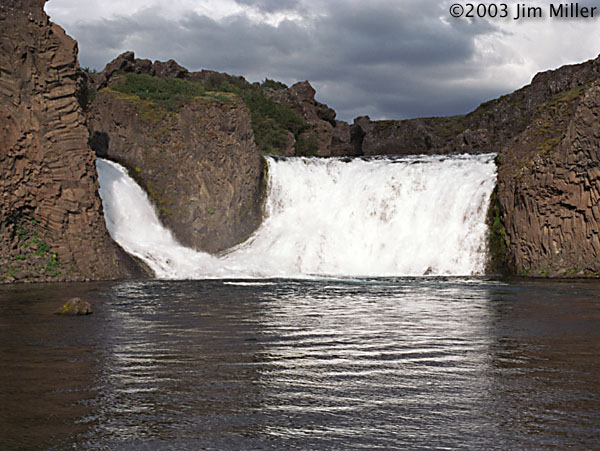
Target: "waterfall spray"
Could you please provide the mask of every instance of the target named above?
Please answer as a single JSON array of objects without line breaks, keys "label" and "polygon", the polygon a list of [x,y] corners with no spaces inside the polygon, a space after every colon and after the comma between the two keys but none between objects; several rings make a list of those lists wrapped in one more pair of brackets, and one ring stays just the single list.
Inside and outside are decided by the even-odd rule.
[{"label": "waterfall spray", "polygon": [[374,277],[433,275],[470,275],[483,273],[486,257],[486,212],[490,195],[496,183],[496,169],[492,154],[449,156],[423,156],[396,158],[351,159],[269,158],[269,185],[264,223],[247,241],[219,257],[182,247],[160,223],[147,196],[118,164],[98,159],[97,163],[107,226],[111,235],[126,251],[143,259],[162,278],[241,278],[327,276]]}]

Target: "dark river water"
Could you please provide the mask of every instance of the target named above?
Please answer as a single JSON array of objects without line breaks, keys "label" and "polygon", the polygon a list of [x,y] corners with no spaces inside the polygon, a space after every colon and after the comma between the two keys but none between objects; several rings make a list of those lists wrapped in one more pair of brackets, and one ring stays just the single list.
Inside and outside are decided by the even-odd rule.
[{"label": "dark river water", "polygon": [[[552,449],[600,449],[600,283],[589,281],[548,281],[460,278],[422,278],[418,279],[221,281],[130,281],[106,283],[0,286],[0,440],[2,449]],[[52,314],[70,296],[80,296],[91,302],[95,313],[85,317],[63,317]]]}]

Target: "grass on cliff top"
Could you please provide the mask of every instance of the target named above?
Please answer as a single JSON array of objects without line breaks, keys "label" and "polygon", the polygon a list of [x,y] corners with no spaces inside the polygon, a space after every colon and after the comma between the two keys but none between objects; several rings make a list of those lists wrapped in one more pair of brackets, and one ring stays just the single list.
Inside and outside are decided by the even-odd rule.
[{"label": "grass on cliff top", "polygon": [[119,77],[117,82],[111,86],[112,90],[122,93],[136,96],[141,99],[150,101],[157,106],[162,107],[170,111],[176,111],[179,105],[183,102],[192,100],[199,97],[225,102],[232,100],[226,95],[214,92],[207,92],[204,86],[200,83],[174,78],[163,78],[155,77],[145,74],[138,74],[128,73]]},{"label": "grass on cliff top", "polygon": [[205,89],[214,91],[234,93],[242,99],[250,111],[251,115],[251,121],[256,143],[261,152],[267,154],[280,154],[285,150],[288,140],[288,132],[292,134],[296,141],[296,155],[315,155],[318,145],[315,140],[303,136],[308,129],[308,125],[304,120],[301,115],[292,110],[290,106],[278,103],[266,95],[265,88],[279,90],[286,89],[286,84],[267,79],[259,86],[250,83],[239,77],[235,77],[224,74],[214,74],[204,82]]},{"label": "grass on cliff top", "polygon": [[261,84],[262,89],[263,88],[267,88],[275,90],[284,90],[288,88],[289,87],[285,84],[279,81],[273,80],[266,78]]},{"label": "grass on cliff top", "polygon": [[232,100],[234,96],[240,97],[249,109],[256,144],[261,152],[279,154],[284,151],[288,142],[288,132],[295,136],[297,155],[315,155],[318,145],[307,132],[308,126],[300,115],[287,105],[278,103],[266,95],[266,88],[278,90],[287,89],[285,84],[268,79],[259,86],[251,84],[244,79],[223,74],[216,74],[202,82],[197,82],[173,78],[161,78],[143,74],[126,73],[119,76],[109,89],[127,96],[134,96],[145,102],[145,110],[149,110],[151,106],[157,106],[171,112],[176,111],[181,103],[198,98],[210,99],[224,103]]}]

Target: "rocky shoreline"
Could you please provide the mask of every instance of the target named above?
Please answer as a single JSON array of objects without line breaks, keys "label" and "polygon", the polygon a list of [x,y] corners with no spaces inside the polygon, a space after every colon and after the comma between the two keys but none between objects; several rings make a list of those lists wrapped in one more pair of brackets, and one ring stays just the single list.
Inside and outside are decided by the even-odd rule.
[{"label": "rocky shoreline", "polygon": [[[260,225],[267,174],[261,154],[320,156],[365,156],[391,154],[438,154],[484,152],[497,152],[498,186],[490,206],[490,273],[543,277],[600,277],[600,126],[597,119],[600,97],[600,58],[535,75],[531,84],[503,97],[485,103],[469,114],[459,116],[377,121],[363,115],[350,124],[336,119],[336,111],[315,100],[315,90],[305,81],[289,87],[269,79],[261,84],[211,71],[190,72],[174,61],[162,62],[136,59],[131,51],[119,56],[97,75],[79,69],[76,43],[43,12],[44,0],[10,0],[0,5],[2,33],[0,61],[0,169],[3,175],[0,181],[0,283],[112,279],[148,276],[148,270],[125,253],[108,235],[104,222],[94,162],[97,155],[124,164],[156,204],[161,219],[184,245],[215,254],[245,240]],[[168,91],[171,97],[157,97]]]}]

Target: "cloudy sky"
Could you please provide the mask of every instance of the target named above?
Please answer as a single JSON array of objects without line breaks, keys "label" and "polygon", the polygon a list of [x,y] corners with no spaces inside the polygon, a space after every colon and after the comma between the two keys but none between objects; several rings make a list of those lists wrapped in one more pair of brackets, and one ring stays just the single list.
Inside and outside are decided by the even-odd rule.
[{"label": "cloudy sky", "polygon": [[[126,0],[49,0],[45,7],[52,20],[65,28],[79,43],[81,65],[101,70],[105,64],[124,51],[133,50],[137,57],[163,60],[174,59],[190,70],[210,69],[243,76],[251,82],[269,78],[291,83],[308,79],[317,90],[317,99],[335,108],[339,118],[350,121],[358,115],[368,115],[373,119],[391,119],[458,114],[470,111],[482,102],[512,91],[528,83],[536,72],[595,58],[600,52],[600,12],[597,19],[562,20],[547,18],[548,1],[529,1],[527,6],[540,5],[546,17],[514,21],[517,5],[525,2],[507,1],[509,17],[490,19],[453,18],[449,12],[450,5],[458,1],[421,0]],[[600,6],[600,1],[579,1],[581,6]]]}]

